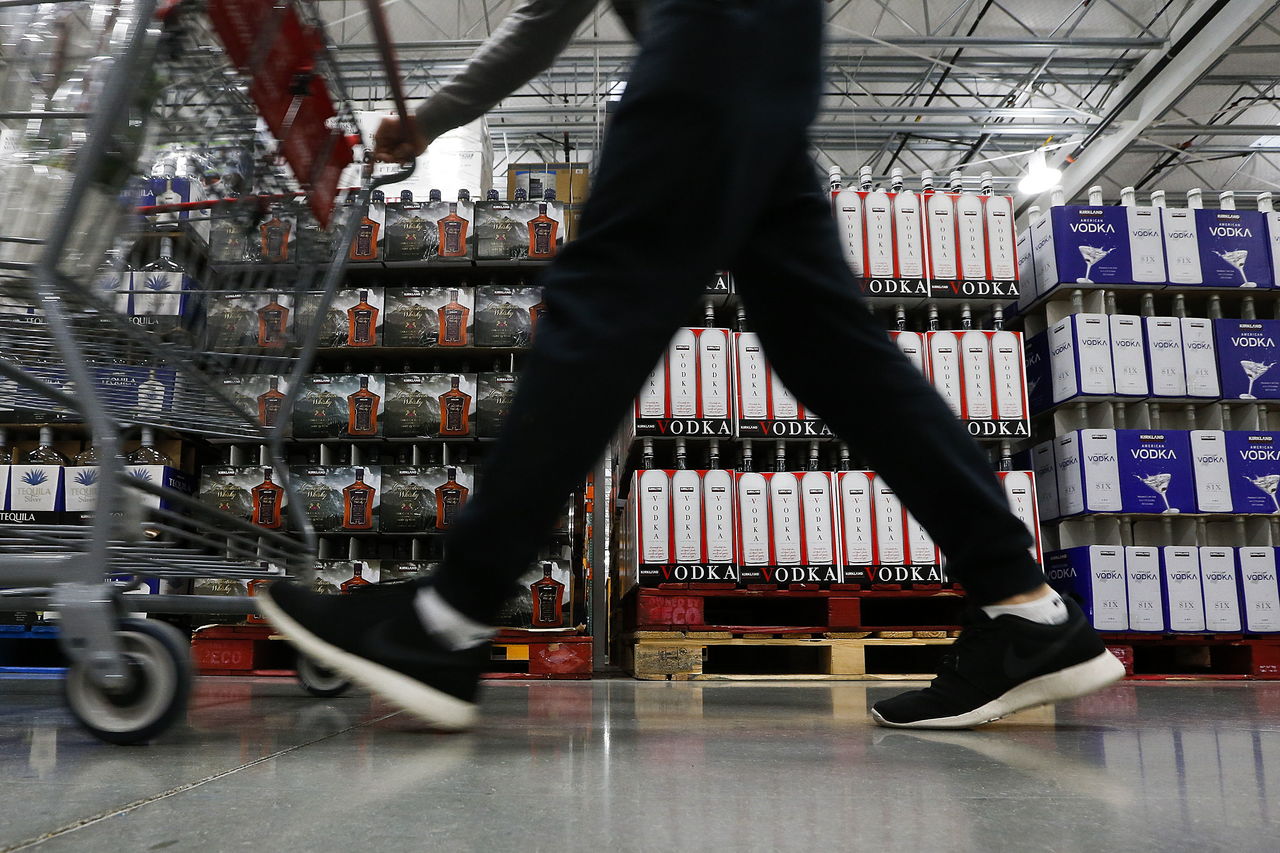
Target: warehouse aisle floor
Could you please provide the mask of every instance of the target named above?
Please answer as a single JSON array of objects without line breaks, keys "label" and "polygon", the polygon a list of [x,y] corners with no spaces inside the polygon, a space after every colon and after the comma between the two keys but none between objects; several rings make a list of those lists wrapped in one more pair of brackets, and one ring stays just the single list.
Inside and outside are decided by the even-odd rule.
[{"label": "warehouse aisle floor", "polygon": [[0,679],[0,850],[184,851],[189,850],[551,851],[812,850],[938,851],[961,850],[1078,851],[1274,850],[1280,812],[1280,683],[1125,683],[1095,697],[1005,720],[980,732],[908,734],[874,728],[866,716],[867,705],[901,686],[822,683],[503,682],[491,686],[480,730],[467,735],[432,736],[363,694],[318,701],[284,679],[201,678],[187,722],[156,745],[127,748],[102,746],[77,729],[62,706],[58,680]]}]

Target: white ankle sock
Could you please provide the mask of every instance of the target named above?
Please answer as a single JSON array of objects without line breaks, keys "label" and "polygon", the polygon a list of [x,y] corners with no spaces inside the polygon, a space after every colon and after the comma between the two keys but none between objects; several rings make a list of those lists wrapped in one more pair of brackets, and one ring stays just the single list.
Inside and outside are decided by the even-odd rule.
[{"label": "white ankle sock", "polygon": [[1063,625],[1068,619],[1068,612],[1062,599],[1056,591],[1050,590],[1038,599],[1018,604],[985,606],[980,609],[992,618],[1005,614],[1014,615],[1038,623],[1049,625]]},{"label": "white ankle sock", "polygon": [[458,651],[478,646],[492,638],[496,633],[495,629],[474,620],[454,608],[432,587],[425,587],[417,592],[414,603],[420,620],[428,633],[435,639],[449,648]]}]

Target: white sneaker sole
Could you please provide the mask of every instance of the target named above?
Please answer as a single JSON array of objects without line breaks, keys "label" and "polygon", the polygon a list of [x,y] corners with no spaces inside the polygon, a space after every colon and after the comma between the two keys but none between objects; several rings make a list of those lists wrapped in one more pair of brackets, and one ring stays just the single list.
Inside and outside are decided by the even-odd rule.
[{"label": "white sneaker sole", "polygon": [[477,717],[476,705],[449,695],[411,677],[341,649],[321,639],[287,615],[271,598],[268,591],[256,599],[260,612],[297,648],[323,666],[336,671],[438,730],[447,731],[462,731],[472,727]]},{"label": "white sneaker sole", "polygon": [[992,722],[1015,712],[1090,694],[1119,680],[1125,675],[1124,665],[1108,650],[1093,659],[1019,684],[997,698],[973,710],[960,715],[902,723],[886,720],[873,707],[871,714],[876,723],[882,726],[897,728],[959,729],[970,728]]}]

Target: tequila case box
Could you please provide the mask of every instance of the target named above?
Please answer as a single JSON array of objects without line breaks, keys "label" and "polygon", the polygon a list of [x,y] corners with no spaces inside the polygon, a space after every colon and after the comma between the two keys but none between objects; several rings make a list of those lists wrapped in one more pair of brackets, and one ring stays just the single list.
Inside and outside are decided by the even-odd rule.
[{"label": "tequila case box", "polygon": [[509,414],[515,395],[518,378],[517,374],[508,372],[479,373],[477,380],[476,403],[476,434],[480,437],[497,438]]},{"label": "tequila case box", "polygon": [[23,464],[13,464],[0,469],[7,470],[7,502],[5,520],[11,523],[56,523],[61,520],[65,507],[65,487],[64,476],[67,469],[57,465]]},{"label": "tequila case box", "polygon": [[737,586],[739,579],[735,563],[735,538],[734,473],[726,470],[688,470],[650,469],[636,472],[632,479],[624,528],[621,573],[624,589],[689,583]]},{"label": "tequila case box", "polygon": [[384,379],[383,374],[314,374],[304,378],[292,418],[293,436],[300,438],[354,438],[375,437],[382,434]]},{"label": "tequila case box", "polygon": [[633,408],[635,434],[642,436],[694,436],[731,437],[733,433],[732,408],[732,333],[725,328],[684,328],[677,331],[662,358],[642,386]]},{"label": "tequila case box", "polygon": [[294,300],[292,294],[265,292],[213,293],[207,297],[206,331],[210,349],[258,349],[271,350],[284,349],[289,345],[292,326]]},{"label": "tequila case box", "polygon": [[[208,197],[204,180],[199,177],[178,176],[170,177],[154,175],[144,181],[136,203],[140,207],[170,205],[205,201]],[[210,241],[210,219],[201,210],[185,209],[154,214],[156,226],[160,228],[176,229],[185,224],[206,243]]]},{"label": "tequila case box", "polygon": [[515,286],[486,285],[475,288],[475,345],[481,347],[508,348],[523,348],[529,346],[536,331],[537,323],[545,312],[541,288],[521,285]]},{"label": "tequila case box", "polygon": [[839,557],[843,569],[841,582],[867,587],[875,585],[918,586],[936,586],[945,582],[937,548],[923,527],[906,510],[897,496],[882,478],[870,471],[842,471],[835,474],[839,522]]},{"label": "tequila case box", "polygon": [[131,322],[152,332],[166,333],[193,322],[197,303],[198,282],[180,269],[170,270],[162,269],[148,270],[144,269],[126,273],[128,290],[128,311]]},{"label": "tequila case box", "polygon": [[383,292],[381,288],[339,290],[325,312],[321,313],[322,293],[307,293],[300,300],[296,320],[297,335],[301,338],[302,332],[316,323],[320,326],[318,346],[327,348],[346,347],[371,347],[383,344]]},{"label": "tequila case box", "polygon": [[286,377],[262,374],[224,376],[218,382],[223,396],[253,421],[265,427],[274,427],[279,423],[282,405],[288,389],[288,383]]},{"label": "tequila case box", "polygon": [[468,287],[406,287],[402,288],[389,288],[385,291],[384,344],[390,347],[466,347],[474,344],[474,291]]},{"label": "tequila case box", "polygon": [[432,373],[428,374],[388,374],[385,378],[385,410],[382,418],[385,435],[389,437],[414,437],[463,438],[475,435],[477,375],[473,373]]},{"label": "tequila case box", "polygon": [[737,332],[732,334],[733,342],[734,393],[737,434],[743,437],[788,438],[821,438],[832,437],[833,433],[824,421],[807,410],[787,388],[767,360],[759,335],[753,332]]},{"label": "tequila case box", "polygon": [[555,256],[563,245],[565,232],[565,209],[562,203],[551,200],[531,201],[485,201],[476,203],[475,216],[475,259],[480,260],[511,261],[516,260],[549,260]]},{"label": "tequila case box", "polygon": [[1202,632],[1206,630],[1205,607],[1200,560],[1200,549],[1194,546],[1165,546],[1160,548],[1163,591],[1166,623],[1171,632]]},{"label": "tequila case box", "polygon": [[1213,321],[1221,382],[1221,394],[1224,399],[1280,399],[1280,333],[1280,320],[1253,320],[1217,319]]},{"label": "tequila case box", "polygon": [[[178,469],[165,465],[125,465],[125,474],[134,479],[158,486],[168,491],[188,495],[196,494],[196,481],[192,476]],[[137,500],[141,506],[152,509],[173,510],[181,510],[180,504],[166,496],[155,495],[141,490],[135,490],[132,499]],[[81,485],[74,478],[71,472],[78,469],[67,468],[67,512],[74,511],[71,502],[73,489],[72,484]],[[83,500],[84,494],[76,496]]]},{"label": "tequila case box", "polygon": [[317,532],[351,531],[356,532],[378,530],[381,505],[380,471],[379,467],[343,466],[291,466],[290,473],[304,513]]},{"label": "tequila case box", "polygon": [[102,365],[92,367],[94,383],[99,393],[109,401],[115,409],[135,412],[143,416],[153,418],[173,410],[177,372],[172,369],[123,365]]},{"label": "tequila case box", "polygon": [[1083,546],[1052,552],[1047,555],[1046,571],[1050,584],[1062,594],[1072,597],[1077,601],[1094,628],[1101,631],[1127,631],[1129,626],[1124,547],[1119,546]]},{"label": "tequila case box", "polygon": [[1251,633],[1271,633],[1280,632],[1280,588],[1277,581],[1277,549],[1273,547],[1242,547],[1237,550],[1239,592],[1244,631]]},{"label": "tequila case box", "polygon": [[1162,632],[1166,629],[1163,603],[1163,588],[1160,551],[1159,547],[1143,546],[1126,546],[1124,550],[1126,586],[1128,601],[1128,630],[1138,632]]},{"label": "tequila case box", "polygon": [[1063,516],[1100,512],[1175,514],[1197,510],[1190,439],[1185,431],[1103,430],[1078,430],[1055,439],[1055,454],[1058,468],[1059,508]]},{"label": "tequila case box", "polygon": [[380,471],[382,496],[381,501],[381,530],[391,532],[423,532],[447,529],[473,488],[473,472],[469,466],[461,466],[451,469],[444,466],[383,466]]},{"label": "tequila case box", "polygon": [[933,331],[926,333],[928,375],[935,388],[965,425],[972,436],[984,438],[1027,438],[1030,433],[1028,418],[1029,401],[1023,365],[1023,339],[1019,333],[1008,331],[986,331],[969,329],[961,331]]},{"label": "tequila case box", "polygon": [[1201,283],[1207,286],[1234,288],[1270,288],[1275,286],[1265,217],[1262,212],[1228,209],[1195,209],[1194,212],[1202,277]]},{"label": "tequila case box", "polygon": [[743,585],[770,584],[782,586],[794,584],[821,586],[844,582],[845,574],[837,553],[838,524],[835,506],[835,475],[830,472],[738,472],[735,476],[736,495],[737,559],[740,580]]}]

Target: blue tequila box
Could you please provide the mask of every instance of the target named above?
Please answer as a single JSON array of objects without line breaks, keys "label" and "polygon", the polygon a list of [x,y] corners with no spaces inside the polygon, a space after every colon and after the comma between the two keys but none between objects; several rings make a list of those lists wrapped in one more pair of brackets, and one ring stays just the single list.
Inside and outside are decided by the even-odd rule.
[{"label": "blue tequila box", "polygon": [[1214,325],[1221,382],[1221,391],[1223,399],[1280,399],[1280,320],[1254,320],[1216,319]]},{"label": "blue tequila box", "polygon": [[1213,209],[1196,209],[1195,213],[1199,252],[1204,286],[1244,288],[1274,288],[1274,274],[1271,267],[1270,248],[1264,214],[1256,211]]},{"label": "blue tequila box", "polygon": [[1068,595],[1078,601],[1095,629],[1107,631],[1125,631],[1129,629],[1126,579],[1123,547],[1094,545],[1077,547],[1049,553],[1046,558],[1046,572],[1051,585],[1062,594]]}]

